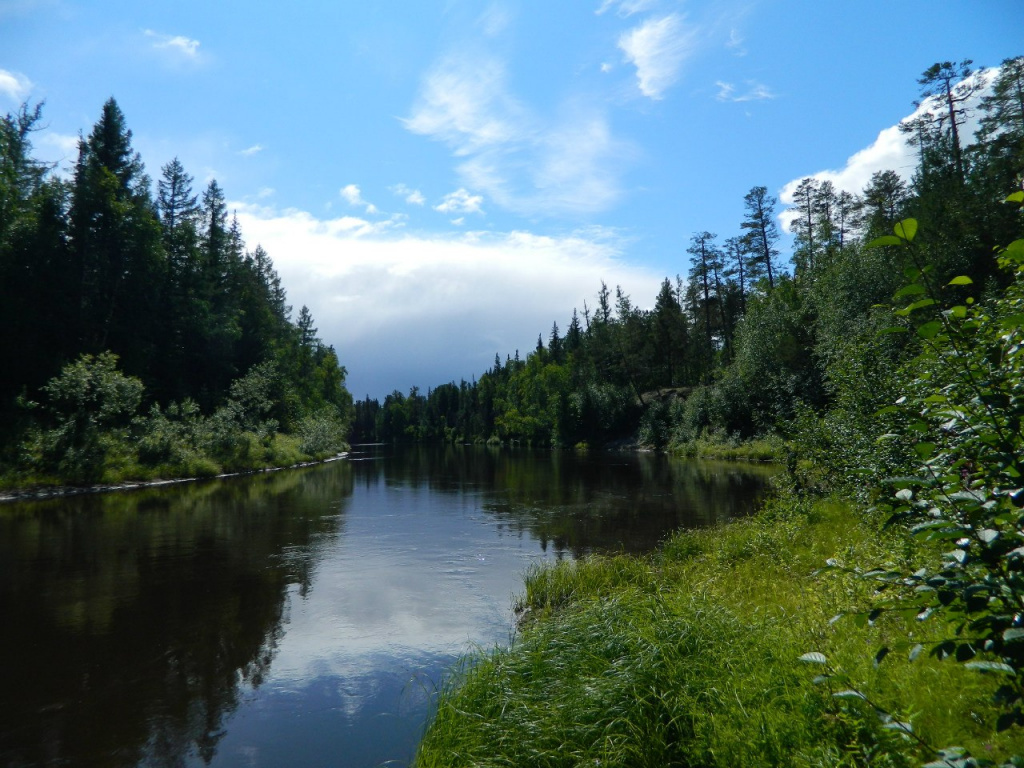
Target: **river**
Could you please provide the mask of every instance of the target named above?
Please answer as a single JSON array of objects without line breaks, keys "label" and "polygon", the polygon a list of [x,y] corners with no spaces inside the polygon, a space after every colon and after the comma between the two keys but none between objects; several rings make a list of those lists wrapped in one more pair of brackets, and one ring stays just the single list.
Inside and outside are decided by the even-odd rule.
[{"label": "river", "polygon": [[426,722],[433,693],[454,661],[468,649],[508,643],[513,629],[512,599],[529,564],[599,552],[647,552],[676,528],[709,525],[749,512],[772,470],[755,466],[675,460],[656,455],[557,452],[450,446],[399,448],[363,445],[343,461],[307,468],[139,490],[1,505],[0,515],[0,766],[368,766],[408,764]]}]

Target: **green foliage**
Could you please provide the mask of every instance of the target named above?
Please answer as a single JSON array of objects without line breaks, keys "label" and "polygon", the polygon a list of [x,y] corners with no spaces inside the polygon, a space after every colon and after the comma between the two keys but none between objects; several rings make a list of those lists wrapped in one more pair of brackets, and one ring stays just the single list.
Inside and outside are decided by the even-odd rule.
[{"label": "green foliage", "polygon": [[39,430],[30,438],[29,449],[36,470],[61,476],[73,482],[86,482],[100,479],[107,456],[116,442],[125,440],[128,427],[140,404],[143,391],[142,381],[126,376],[117,370],[117,355],[107,352],[97,356],[85,355],[62,369],[61,373],[42,388],[47,426]]},{"label": "green foliage", "polygon": [[[83,482],[148,474],[209,474],[224,467],[263,466],[275,452],[274,430],[304,431],[317,454],[343,445],[352,405],[335,350],[318,340],[311,314],[304,306],[294,324],[278,276],[262,247],[247,253],[236,222],[228,222],[223,190],[212,180],[198,202],[185,168],[176,159],[163,168],[156,201],[121,108],[110,98],[92,130],[81,141],[72,180],[49,177],[50,166],[32,159],[30,140],[42,110],[25,106],[0,120],[0,324],[6,329],[0,341],[0,436],[5,446],[27,446],[20,454],[6,447],[3,456],[20,476],[68,482]],[[150,415],[133,419],[134,410],[115,419],[107,411],[127,396],[128,382]],[[47,409],[17,409],[15,402],[47,401]],[[290,446],[282,455],[298,455]],[[114,371],[115,358],[124,373]]]},{"label": "green foliage", "polygon": [[[921,263],[914,245],[917,223],[908,219],[895,226],[897,243],[915,263],[910,282],[896,296],[907,303],[895,313],[901,317],[923,316],[914,329],[922,341],[922,352],[909,364],[905,392],[888,409],[903,415],[918,460],[909,474],[888,481],[895,494],[881,506],[892,515],[892,521],[907,524],[917,537],[944,550],[939,561],[908,574],[886,569],[868,573],[885,587],[877,609],[911,611],[952,631],[930,644],[933,656],[954,658],[975,670],[1004,677],[996,696],[1003,708],[997,724],[999,729],[1024,726],[1024,528],[1022,476],[1024,472],[1024,400],[1020,391],[1024,368],[1024,240],[1017,240],[1000,253],[1000,265],[1015,276],[1005,293],[986,307],[968,298],[961,303],[946,298],[973,281],[962,275],[937,286],[929,266]],[[877,245],[891,245],[890,238],[879,238]]]}]

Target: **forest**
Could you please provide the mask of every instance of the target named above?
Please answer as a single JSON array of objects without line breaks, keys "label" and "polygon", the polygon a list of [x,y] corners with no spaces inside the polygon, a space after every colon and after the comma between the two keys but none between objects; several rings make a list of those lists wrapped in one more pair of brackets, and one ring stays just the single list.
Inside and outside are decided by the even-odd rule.
[{"label": "forest", "polygon": [[[469,385],[388,398],[373,417],[384,430],[403,425],[409,437],[441,428],[495,429],[501,438],[558,442],[628,435],[628,409],[639,415],[641,442],[702,455],[725,443],[772,435],[786,460],[773,494],[755,515],[703,530],[679,530],[648,558],[615,555],[539,565],[526,574],[517,639],[509,647],[475,651],[448,677],[416,765],[855,766],[866,768],[1018,768],[1024,764],[1024,512],[1024,57],[1004,61],[984,94],[967,61],[935,63],[917,81],[929,108],[902,126],[918,155],[917,169],[908,184],[892,171],[878,172],[858,197],[838,193],[826,182],[807,178],[798,186],[792,225],[795,243],[791,272],[775,263],[774,201],[756,186],[747,197],[739,235],[718,248],[713,234],[698,231],[691,239],[692,268],[679,288],[666,280],[653,312],[640,311],[620,292],[600,291],[596,308],[563,338],[555,331],[523,360],[507,360]],[[457,394],[487,407],[444,413]],[[580,417],[595,406],[606,418],[596,424]],[[966,129],[974,104],[978,131]],[[376,408],[364,402],[360,419]]]},{"label": "forest", "polygon": [[[962,274],[970,277],[984,296],[995,296],[1011,279],[997,268],[992,250],[1021,236],[1020,217],[1012,207],[997,203],[1021,185],[1024,120],[1021,59],[1004,62],[988,96],[981,97],[969,62],[936,64],[921,76],[919,102],[930,100],[931,109],[900,126],[917,152],[918,168],[909,184],[894,170],[877,171],[859,195],[836,189],[830,181],[804,178],[788,211],[793,239],[792,261],[783,264],[779,250],[781,204],[762,186],[754,186],[737,206],[737,230],[723,237],[703,230],[691,233],[686,250],[689,272],[665,279],[656,298],[639,301],[601,282],[593,303],[573,310],[562,330],[557,321],[538,337],[535,349],[496,356],[492,367],[470,382],[445,383],[426,391],[393,392],[382,401],[368,398],[355,402],[353,442],[418,440],[491,441],[571,447],[581,443],[596,447],[637,436],[643,446],[690,451],[697,442],[732,443],[773,435],[791,438],[806,418],[855,408],[867,415],[890,401],[885,384],[919,349],[912,337],[875,334],[890,323],[886,309],[905,280],[905,264],[893,253],[864,247],[906,217],[915,218],[928,237],[918,243],[937,280]],[[971,117],[980,123],[975,137],[964,131]]]},{"label": "forest", "polygon": [[344,448],[351,411],[344,370],[334,350],[320,340],[307,307],[294,316],[269,255],[259,245],[248,251],[235,220],[229,219],[223,190],[214,179],[198,194],[193,179],[176,158],[163,167],[154,190],[117,102],[110,98],[90,133],[80,139],[77,163],[68,179],[33,157],[31,139],[43,122],[42,104],[24,106],[0,120],[0,328],[0,457],[10,484],[115,482],[125,479],[208,475],[326,457]]}]

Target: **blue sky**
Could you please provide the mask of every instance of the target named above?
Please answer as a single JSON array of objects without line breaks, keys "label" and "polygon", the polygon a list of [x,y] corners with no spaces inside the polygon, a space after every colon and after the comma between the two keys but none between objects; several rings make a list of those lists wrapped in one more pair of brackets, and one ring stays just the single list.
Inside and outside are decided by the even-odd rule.
[{"label": "blue sky", "polygon": [[824,172],[856,192],[874,169],[892,167],[909,175],[912,166],[892,126],[913,111],[919,73],[936,61],[968,58],[985,67],[1024,53],[1024,5],[1018,0],[844,2],[631,0],[575,2],[192,2],[0,0],[0,111],[14,109],[22,100],[45,100],[45,130],[34,136],[38,157],[73,162],[75,136],[90,129],[107,97],[117,98],[151,176],[176,155],[201,186],[216,177],[238,215],[250,248],[261,243],[273,258],[294,306],[309,305],[323,338],[337,348],[356,397],[468,378],[489,366],[495,353],[526,352],[555,320],[563,330],[574,306],[592,305],[601,281],[621,285],[641,307],[652,304],[660,279],[688,270],[685,248],[693,231],[711,230],[723,239],[738,233],[744,193],[757,184],[782,197],[794,179]]}]

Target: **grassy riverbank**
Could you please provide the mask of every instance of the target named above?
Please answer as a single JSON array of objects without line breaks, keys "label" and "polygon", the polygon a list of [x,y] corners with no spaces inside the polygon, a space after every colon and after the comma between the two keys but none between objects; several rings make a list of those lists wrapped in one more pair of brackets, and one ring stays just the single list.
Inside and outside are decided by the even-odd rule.
[{"label": "grassy riverbank", "polygon": [[[714,529],[676,534],[657,555],[645,558],[601,557],[537,569],[528,575],[520,606],[526,617],[513,647],[468,657],[444,684],[436,716],[421,744],[417,766],[856,766],[910,766],[935,758],[915,738],[937,746],[961,745],[991,760],[1022,749],[1020,728],[994,733],[991,699],[998,680],[924,654],[910,663],[909,646],[937,638],[943,626],[889,616],[871,625],[862,614],[830,622],[835,615],[867,610],[871,592],[866,582],[837,570],[818,571],[830,557],[845,562],[878,562],[913,569],[912,558],[928,556],[897,533],[884,533],[877,521],[839,501],[808,501],[785,495],[771,501],[757,517]],[[901,733],[860,696],[841,692],[855,689],[898,720],[912,723],[915,739]],[[814,677],[828,671],[842,671],[849,681],[815,684]],[[874,651],[885,642],[895,649],[882,665],[873,664]],[[799,658],[812,650],[826,655],[829,665],[803,662]]]}]

